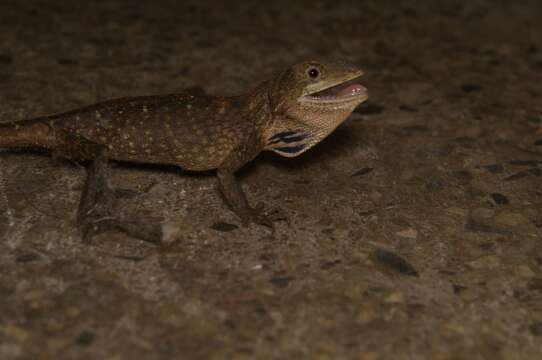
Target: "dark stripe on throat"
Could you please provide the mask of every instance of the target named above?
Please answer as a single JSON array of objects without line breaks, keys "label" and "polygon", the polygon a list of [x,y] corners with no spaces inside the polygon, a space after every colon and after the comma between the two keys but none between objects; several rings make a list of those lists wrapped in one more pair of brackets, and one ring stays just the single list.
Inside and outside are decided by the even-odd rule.
[{"label": "dark stripe on throat", "polygon": [[276,144],[280,142],[283,142],[288,144],[303,140],[306,138],[307,138],[307,134],[300,134],[302,135],[288,137],[280,138],[269,142],[269,145]]},{"label": "dark stripe on throat", "polygon": [[269,138],[269,141],[271,141],[285,137],[291,136],[296,134],[299,132],[297,131],[286,131],[284,132],[278,133],[274,135]]},{"label": "dark stripe on throat", "polygon": [[305,147],[305,144],[301,144],[299,145],[287,147],[276,147],[272,149],[278,151],[280,152],[292,154],[295,153],[302,151]]}]

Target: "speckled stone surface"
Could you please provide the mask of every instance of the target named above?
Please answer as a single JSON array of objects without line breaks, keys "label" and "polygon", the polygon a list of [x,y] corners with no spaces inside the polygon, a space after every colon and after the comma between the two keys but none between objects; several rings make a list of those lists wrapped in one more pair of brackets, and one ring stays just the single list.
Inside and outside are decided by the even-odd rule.
[{"label": "speckled stone surface", "polygon": [[51,160],[40,154],[0,153],[0,359],[537,359],[542,358],[542,24],[542,5],[537,1],[442,1],[337,1],[214,2],[194,1],[71,3],[3,0],[0,5],[0,122],[59,112],[115,97],[174,93],[186,88],[225,96],[243,91],[288,65],[311,58],[341,58],[360,65],[367,71],[364,81],[371,98],[326,140],[295,160],[264,154],[240,173],[250,202],[280,207],[289,215],[289,223],[278,223],[275,233],[258,226],[242,227],[217,194],[213,175],[182,172],[172,167],[116,165],[113,172],[115,186],[126,190],[125,207],[167,219],[183,229],[168,246],[157,247],[114,232],[100,235],[91,246],[81,243],[74,221],[85,171],[74,163]]}]

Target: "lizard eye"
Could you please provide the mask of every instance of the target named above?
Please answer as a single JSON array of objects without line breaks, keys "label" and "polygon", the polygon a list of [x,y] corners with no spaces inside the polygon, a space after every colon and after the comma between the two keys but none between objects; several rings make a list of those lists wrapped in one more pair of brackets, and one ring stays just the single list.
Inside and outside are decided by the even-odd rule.
[{"label": "lizard eye", "polygon": [[315,68],[316,67],[312,67],[307,70],[307,74],[310,78],[315,79],[319,77],[320,76],[320,72],[319,69]]}]

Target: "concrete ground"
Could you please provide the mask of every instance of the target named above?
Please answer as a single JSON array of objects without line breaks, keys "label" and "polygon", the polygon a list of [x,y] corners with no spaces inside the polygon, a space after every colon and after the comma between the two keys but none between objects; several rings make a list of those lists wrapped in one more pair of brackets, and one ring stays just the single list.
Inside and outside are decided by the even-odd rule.
[{"label": "concrete ground", "polygon": [[117,165],[114,170],[115,186],[140,192],[125,204],[178,223],[183,230],[174,243],[158,247],[115,232],[99,235],[91,245],[82,244],[74,220],[85,169],[72,162],[51,160],[44,153],[0,153],[0,359],[542,359],[542,4],[538,1],[333,1],[284,1],[260,2],[164,1],[160,3],[116,0],[106,2],[2,1],[0,5],[0,122],[63,111],[113,97],[176,92],[195,85],[214,95],[240,92],[299,60],[327,57],[342,58],[361,65],[367,71],[363,81],[372,96],[333,135],[298,159],[284,159],[264,153],[242,171],[241,178],[251,202],[279,206],[289,215],[289,223],[278,223],[275,233],[259,226],[243,227],[218,196],[212,174],[187,174],[173,168]]}]

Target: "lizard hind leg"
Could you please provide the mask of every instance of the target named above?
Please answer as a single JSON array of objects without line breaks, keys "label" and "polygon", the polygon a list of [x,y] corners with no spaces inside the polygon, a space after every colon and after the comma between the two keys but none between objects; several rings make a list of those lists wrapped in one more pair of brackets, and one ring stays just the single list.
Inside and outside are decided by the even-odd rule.
[{"label": "lizard hind leg", "polygon": [[89,243],[94,235],[109,230],[119,230],[140,239],[155,243],[160,243],[162,238],[162,224],[156,219],[150,219],[146,217],[137,216],[137,214],[125,214],[120,204],[116,195],[117,193],[110,183],[110,167],[105,149],[101,149],[87,170],[87,176],[81,198],[77,215],[77,222],[82,234],[83,241]]},{"label": "lizard hind leg", "polygon": [[77,214],[77,223],[80,228],[84,242],[89,242],[93,235],[110,227],[116,205],[116,200],[114,195],[114,191],[109,182],[109,167],[108,160],[104,149],[92,162],[87,171],[87,175],[81,197]]}]

